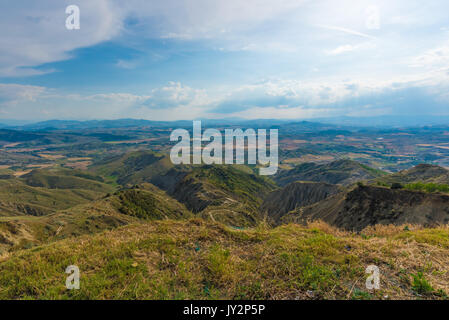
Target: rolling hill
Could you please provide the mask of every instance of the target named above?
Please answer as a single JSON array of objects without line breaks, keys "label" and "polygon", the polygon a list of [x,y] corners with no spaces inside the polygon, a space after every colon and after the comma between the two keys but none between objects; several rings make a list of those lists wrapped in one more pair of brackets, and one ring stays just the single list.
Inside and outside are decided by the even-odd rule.
[{"label": "rolling hill", "polygon": [[67,169],[35,169],[19,178],[29,186],[53,189],[77,189],[88,190],[103,193],[111,192],[114,188],[109,185],[104,183],[104,179],[102,177],[94,175],[84,171]]},{"label": "rolling hill", "polygon": [[112,177],[121,185],[134,184],[145,182],[150,182],[157,177],[165,173],[173,167],[173,165],[167,156],[151,151],[136,151],[120,155],[114,156],[97,163],[90,167],[90,171],[100,175]]},{"label": "rolling hill", "polygon": [[[97,157],[87,171],[59,168],[34,170],[20,177],[14,177],[12,168],[3,169],[0,179],[0,298],[30,298],[217,299],[355,299],[438,298],[445,298],[449,283],[446,271],[449,231],[444,225],[449,222],[449,194],[424,192],[408,189],[405,184],[420,181],[446,184],[447,170],[439,166],[423,165],[390,175],[350,160],[340,160],[323,164],[305,163],[290,170],[282,170],[273,180],[255,174],[250,166],[206,165],[174,166],[166,155],[146,150]],[[383,278],[382,291],[368,292],[364,286],[364,268],[375,262],[388,277]],[[62,279],[66,265],[77,264],[82,271],[82,290],[66,291]],[[426,290],[418,285],[425,280],[430,283]],[[393,183],[404,184],[403,188],[390,188]]]},{"label": "rolling hill", "polygon": [[389,175],[384,176],[380,178],[376,179],[376,181],[392,184],[393,183],[400,183],[404,184],[417,182],[430,183],[445,184],[449,184],[449,170],[446,169],[440,166],[428,164],[421,164],[412,168],[405,170]]},{"label": "rolling hill", "polygon": [[289,211],[321,201],[334,194],[340,191],[339,186],[318,182],[304,182],[298,181],[289,184],[283,188],[273,191],[266,196],[260,208],[261,213],[266,216],[275,223],[279,223],[280,218]]},{"label": "rolling hill", "polygon": [[106,198],[120,213],[141,219],[148,220],[177,219],[181,219],[188,218],[193,216],[191,212],[187,210],[185,206],[169,196],[165,192],[154,186],[146,182],[145,184],[137,185],[132,188],[118,191],[111,196]]},{"label": "rolling hill", "polygon": [[0,217],[0,249],[9,250],[15,250],[29,246],[33,246],[70,237],[95,233],[132,223],[136,223],[146,220],[185,219],[194,216],[184,206],[153,185],[147,183],[138,185],[130,189],[124,189],[108,194],[97,200],[71,206],[71,207],[59,210],[55,207],[45,215],[15,215]]},{"label": "rolling hill", "polygon": [[274,183],[267,179],[230,166],[221,165],[223,166],[203,166],[192,169],[193,171],[183,176],[173,187],[170,194],[179,201],[185,204],[187,208],[199,216],[239,227],[255,225],[262,217],[259,213],[258,208],[262,202],[263,197],[276,187]]},{"label": "rolling hill", "polygon": [[79,204],[90,202],[102,196],[107,192],[114,190],[111,186],[95,183],[96,188],[92,190],[84,188],[60,188],[51,189],[43,187],[36,187],[30,186],[20,179],[15,178],[11,179],[0,179],[0,216],[29,215],[39,216],[48,214],[60,210],[69,208]]},{"label": "rolling hill", "polygon": [[374,169],[352,160],[339,160],[324,164],[306,163],[298,165],[291,169],[286,170],[282,170],[273,178],[281,187],[295,181],[307,181],[322,182],[332,184],[349,185],[361,180],[373,179],[384,175],[385,173],[379,170]]},{"label": "rolling hill", "polygon": [[320,202],[290,212],[281,219],[285,222],[292,221],[303,222],[314,220],[320,220],[342,229],[360,231],[367,227],[379,224],[386,225],[391,224],[395,225],[414,224],[431,227],[447,224],[449,220],[449,194],[436,194],[406,190],[396,190],[384,187],[359,185],[332,196]]}]

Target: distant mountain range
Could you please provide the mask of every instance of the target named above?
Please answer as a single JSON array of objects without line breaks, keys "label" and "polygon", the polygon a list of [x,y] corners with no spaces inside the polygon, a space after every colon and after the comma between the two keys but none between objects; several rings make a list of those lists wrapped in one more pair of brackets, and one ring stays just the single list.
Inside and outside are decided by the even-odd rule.
[{"label": "distant mountain range", "polygon": [[346,116],[329,118],[318,118],[312,120],[314,121],[348,126],[369,127],[418,127],[436,125],[449,125],[449,116],[415,115],[382,115],[384,116],[364,117],[350,117]]},{"label": "distant mountain range", "polygon": [[[424,116],[390,115],[388,116],[362,117],[341,117],[325,118],[303,119],[256,119],[252,120],[240,119],[199,119],[206,125],[239,125],[249,127],[264,127],[284,125],[290,123],[300,123],[312,125],[324,124],[329,125],[353,127],[416,127],[440,125],[449,125],[449,116]],[[36,122],[25,120],[16,120],[0,119],[0,128],[8,128],[26,130],[75,130],[95,128],[141,127],[143,126],[162,127],[180,127],[191,126],[192,120],[164,121],[158,121],[139,119],[94,120],[51,120]]]}]

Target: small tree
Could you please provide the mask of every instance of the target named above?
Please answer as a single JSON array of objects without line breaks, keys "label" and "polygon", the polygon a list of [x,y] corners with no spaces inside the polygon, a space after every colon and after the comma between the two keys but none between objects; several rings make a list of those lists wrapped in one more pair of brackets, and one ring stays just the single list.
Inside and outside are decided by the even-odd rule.
[{"label": "small tree", "polygon": [[391,189],[403,189],[403,185],[399,183],[396,182],[391,185]]}]

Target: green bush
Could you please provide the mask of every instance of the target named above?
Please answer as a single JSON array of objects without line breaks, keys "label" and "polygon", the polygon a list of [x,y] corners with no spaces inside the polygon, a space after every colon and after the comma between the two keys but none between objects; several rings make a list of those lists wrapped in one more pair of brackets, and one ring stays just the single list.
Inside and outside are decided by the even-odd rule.
[{"label": "green bush", "polygon": [[396,183],[394,183],[391,185],[391,189],[402,189],[404,188],[402,184],[398,183],[394,182]]},{"label": "green bush", "polygon": [[142,193],[138,191],[134,190],[126,190],[120,194],[119,198],[122,204],[119,210],[124,214],[137,217],[143,219],[149,219],[156,214],[156,202],[154,198],[151,194],[147,193]]},{"label": "green bush", "polygon": [[416,182],[418,183],[413,183],[405,185],[405,188],[409,190],[420,191],[431,193],[436,192],[440,192],[449,193],[449,185],[445,184],[428,183]]},{"label": "green bush", "polygon": [[417,274],[412,274],[413,280],[412,284],[412,288],[416,293],[421,294],[430,294],[434,292],[435,290],[425,278],[422,272],[418,272]]}]

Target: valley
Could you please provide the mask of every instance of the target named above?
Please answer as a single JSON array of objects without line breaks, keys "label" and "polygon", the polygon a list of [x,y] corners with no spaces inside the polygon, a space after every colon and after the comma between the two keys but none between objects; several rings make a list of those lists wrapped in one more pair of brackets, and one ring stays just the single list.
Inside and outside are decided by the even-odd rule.
[{"label": "valley", "polygon": [[[242,123],[205,121],[206,125],[217,129],[260,126],[279,129],[279,171],[273,176],[258,176],[258,165],[174,165],[169,159],[170,132],[176,128],[192,129],[189,122],[160,122],[127,119],[108,121],[51,121],[18,127],[0,128],[0,299],[45,299],[64,298],[87,299],[387,299],[447,298],[449,290],[448,248],[449,242],[449,141],[449,127],[387,128],[346,127],[310,122],[251,121]],[[64,286],[64,268],[71,264],[78,265],[85,274],[81,291],[67,291]],[[373,263],[381,267],[383,278],[381,291],[366,291],[364,268]],[[419,283],[429,283],[427,290],[420,288]]]}]

